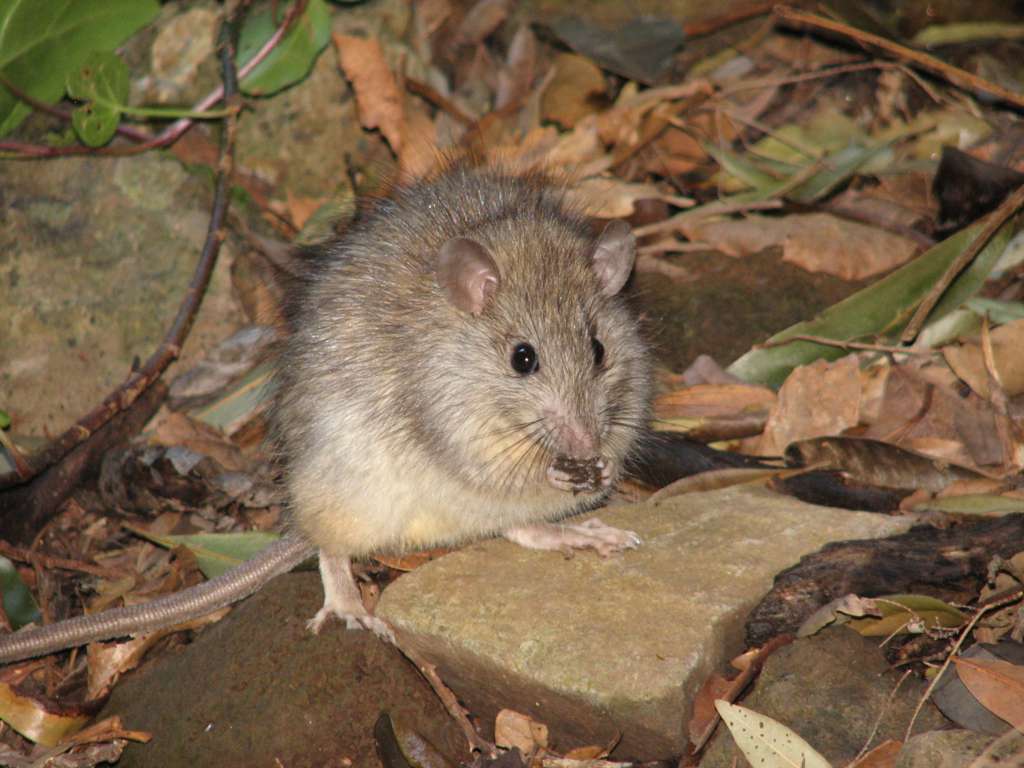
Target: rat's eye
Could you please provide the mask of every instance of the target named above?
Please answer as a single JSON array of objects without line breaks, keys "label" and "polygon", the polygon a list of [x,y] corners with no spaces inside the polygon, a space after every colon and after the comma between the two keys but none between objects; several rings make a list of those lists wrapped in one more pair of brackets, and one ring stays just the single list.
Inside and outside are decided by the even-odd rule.
[{"label": "rat's eye", "polygon": [[603,365],[605,354],[605,349],[602,343],[593,335],[591,340],[594,357],[595,366],[600,367]]},{"label": "rat's eye", "polygon": [[535,373],[539,368],[539,360],[537,352],[531,344],[523,342],[517,345],[514,349],[511,358],[511,364],[513,369],[517,372],[525,375]]}]

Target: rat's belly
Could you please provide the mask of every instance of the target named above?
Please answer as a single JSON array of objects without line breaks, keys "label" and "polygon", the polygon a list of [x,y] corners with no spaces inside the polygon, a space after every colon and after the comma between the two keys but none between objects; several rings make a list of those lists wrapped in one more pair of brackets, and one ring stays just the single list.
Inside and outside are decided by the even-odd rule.
[{"label": "rat's belly", "polygon": [[296,522],[313,543],[329,552],[357,557],[377,552],[398,552],[466,541],[496,534],[513,527],[564,516],[581,507],[585,500],[541,483],[520,494],[508,495],[470,488],[430,461],[417,461],[406,453],[401,467],[380,471],[347,472],[341,469],[328,473],[299,473],[292,479],[291,488]]}]

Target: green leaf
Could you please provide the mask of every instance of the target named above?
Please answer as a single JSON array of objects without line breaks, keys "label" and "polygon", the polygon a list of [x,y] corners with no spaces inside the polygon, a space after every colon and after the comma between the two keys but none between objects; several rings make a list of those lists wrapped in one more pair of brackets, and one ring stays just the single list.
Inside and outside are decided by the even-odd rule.
[{"label": "green leaf", "polygon": [[[67,75],[78,68],[90,53],[97,50],[112,51],[143,26],[154,19],[159,10],[158,0],[3,0],[0,4],[0,74],[34,98],[47,103],[56,103],[63,96]],[[32,110],[0,86],[0,136],[8,135]]]},{"label": "green leaf", "polygon": [[235,567],[256,554],[281,537],[277,534],[256,531],[240,533],[177,535],[158,536],[135,526],[127,526],[135,533],[155,543],[168,548],[183,546],[189,549],[196,557],[199,567],[207,578],[213,578]]},{"label": "green leaf", "polygon": [[8,429],[11,424],[11,419],[9,414],[5,410],[0,409],[0,429]]},{"label": "green leaf", "polygon": [[830,763],[819,753],[791,729],[772,719],[746,708],[719,699],[713,703],[737,745],[751,765],[761,768],[831,768]]},{"label": "green leaf", "polygon": [[[800,322],[771,337],[770,343],[780,342],[797,335],[813,335],[842,341],[896,334],[909,319],[913,310],[959,254],[969,246],[984,225],[975,224],[936,245],[920,256],[884,278],[827,309],[812,320]],[[821,359],[833,360],[848,353],[841,348],[802,341],[749,351],[728,367],[729,372],[750,383],[779,387],[793,368]],[[954,281],[929,316],[929,323],[933,323],[956,309],[981,287],[1011,237],[1012,225],[1008,222],[988,243],[969,266]]]},{"label": "green leaf", "polygon": [[96,51],[89,55],[80,68],[70,73],[67,79],[67,93],[74,99],[86,102],[75,109],[72,114],[72,124],[82,141],[89,146],[103,146],[113,137],[122,114],[122,105],[127,101],[130,87],[128,68],[117,54],[112,52]]},{"label": "green leaf", "polygon": [[960,44],[985,40],[1013,40],[1024,39],[1024,24],[1016,23],[976,21],[929,25],[917,33],[910,41],[914,46],[929,48],[935,46]]},{"label": "green leaf", "polygon": [[908,630],[902,629],[912,620],[921,620],[926,628],[942,627],[953,628],[962,626],[968,620],[959,610],[938,599],[920,595],[889,595],[873,598],[877,609],[883,614],[881,618],[867,618],[850,620],[847,625],[862,635],[868,637],[886,637],[896,632],[904,633]]},{"label": "green leaf", "polygon": [[40,620],[41,614],[38,606],[30,591],[21,578],[13,563],[5,557],[0,557],[0,588],[2,592],[3,608],[14,630],[26,625]]},{"label": "green leaf", "polygon": [[[248,95],[265,96],[272,94],[305,78],[312,68],[318,55],[330,40],[330,20],[324,0],[310,0],[302,16],[296,20],[284,37],[265,59],[241,81],[242,91]],[[248,15],[240,33],[237,60],[240,67],[249,61],[272,35],[287,9],[284,4],[270,3],[264,10]]]}]

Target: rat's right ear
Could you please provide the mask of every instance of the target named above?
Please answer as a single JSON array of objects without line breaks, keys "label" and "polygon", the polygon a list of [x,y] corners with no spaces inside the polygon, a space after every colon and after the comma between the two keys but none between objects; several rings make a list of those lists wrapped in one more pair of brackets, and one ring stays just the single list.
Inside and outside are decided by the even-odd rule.
[{"label": "rat's right ear", "polygon": [[476,241],[468,238],[452,238],[443,245],[438,253],[437,272],[437,280],[449,301],[461,310],[478,316],[485,308],[498,288],[500,280],[498,269],[493,259],[485,247]]}]

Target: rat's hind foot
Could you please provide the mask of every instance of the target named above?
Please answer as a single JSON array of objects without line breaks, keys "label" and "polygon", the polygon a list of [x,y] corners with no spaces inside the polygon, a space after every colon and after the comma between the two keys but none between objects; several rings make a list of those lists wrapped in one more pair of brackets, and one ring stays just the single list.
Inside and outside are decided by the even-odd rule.
[{"label": "rat's hind foot", "polygon": [[324,592],[324,604],[312,619],[307,622],[307,629],[317,635],[326,621],[333,616],[343,621],[348,629],[362,629],[369,630],[382,639],[392,643],[396,640],[389,625],[381,619],[370,614],[363,605],[360,593],[352,575],[349,558],[330,555],[321,549],[319,563]]},{"label": "rat's hind foot", "polygon": [[636,549],[642,542],[636,532],[610,527],[595,517],[580,523],[570,524],[542,523],[511,529],[503,533],[505,538],[527,548],[547,550],[595,549],[603,558],[629,549]]}]

